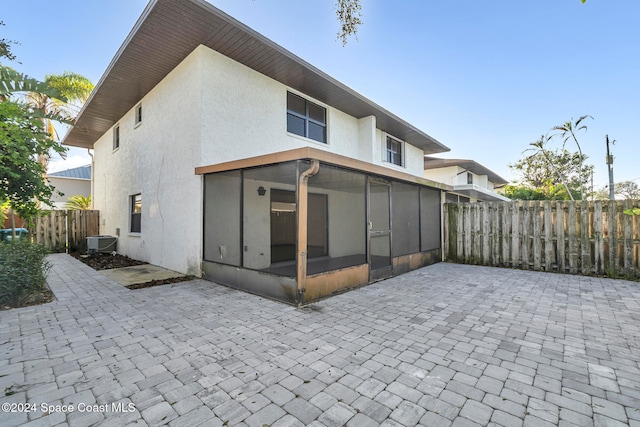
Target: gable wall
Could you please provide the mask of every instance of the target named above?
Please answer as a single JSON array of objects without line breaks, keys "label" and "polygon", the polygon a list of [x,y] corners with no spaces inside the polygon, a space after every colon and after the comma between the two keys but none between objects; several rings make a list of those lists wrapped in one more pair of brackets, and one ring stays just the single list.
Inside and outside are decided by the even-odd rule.
[{"label": "gable wall", "polygon": [[[134,123],[135,107],[120,119],[120,148],[113,151],[113,129],[102,136],[94,145],[95,153],[95,208],[101,211],[101,234],[116,235],[116,228],[120,229],[118,252],[128,256],[183,273],[200,274],[202,230],[202,194],[201,177],[194,174],[194,166],[200,161],[201,99],[200,93],[201,69],[199,56],[191,54],[142,100],[142,121],[138,127]],[[130,214],[130,196],[139,192],[142,196],[141,234],[129,233]]]}]

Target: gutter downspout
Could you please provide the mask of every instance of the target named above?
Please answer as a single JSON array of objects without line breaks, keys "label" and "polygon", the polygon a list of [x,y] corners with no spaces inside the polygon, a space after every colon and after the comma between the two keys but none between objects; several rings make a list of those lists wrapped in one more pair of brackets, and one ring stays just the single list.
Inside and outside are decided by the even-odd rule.
[{"label": "gutter downspout", "polygon": [[90,206],[93,211],[94,203],[94,156],[92,152],[91,154],[91,149],[88,148],[87,151],[89,155],[91,158],[91,183],[90,190],[91,204]]},{"label": "gutter downspout", "polygon": [[298,201],[297,216],[298,231],[297,236],[297,300],[299,306],[302,303],[304,296],[307,272],[307,254],[308,232],[307,224],[308,204],[308,178],[317,174],[319,170],[319,160],[312,159],[310,168],[306,171],[302,172],[298,179],[297,203]]}]

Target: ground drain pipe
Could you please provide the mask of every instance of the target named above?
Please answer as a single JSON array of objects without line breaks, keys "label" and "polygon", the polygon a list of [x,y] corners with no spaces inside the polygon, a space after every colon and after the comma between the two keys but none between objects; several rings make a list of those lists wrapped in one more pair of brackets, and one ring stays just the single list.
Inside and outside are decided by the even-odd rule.
[{"label": "ground drain pipe", "polygon": [[313,159],[309,169],[301,173],[298,179],[298,190],[297,195],[298,199],[297,220],[298,227],[297,244],[297,292],[298,306],[302,303],[304,296],[307,272],[307,256],[308,230],[307,226],[308,202],[308,179],[318,173],[320,164],[318,160]]}]

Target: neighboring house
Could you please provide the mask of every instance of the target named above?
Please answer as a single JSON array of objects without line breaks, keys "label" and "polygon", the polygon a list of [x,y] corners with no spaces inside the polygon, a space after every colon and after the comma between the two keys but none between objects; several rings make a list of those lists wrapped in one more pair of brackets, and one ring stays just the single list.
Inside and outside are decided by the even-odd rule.
[{"label": "neighboring house", "polygon": [[202,0],[152,0],[117,53],[63,143],[94,150],[94,205],[101,213],[101,233],[119,235],[118,252],[160,266],[295,304],[304,303],[441,260],[440,230],[441,194],[450,187],[423,178],[423,156],[449,150],[444,145],[271,41]]},{"label": "neighboring house", "polygon": [[482,165],[472,160],[454,159],[446,159],[424,156],[424,177],[453,187],[453,191],[446,192],[446,201],[456,203],[458,202],[505,201],[511,200],[506,197],[495,192],[495,190],[502,187],[509,182]]},{"label": "neighboring house", "polygon": [[[78,195],[86,197],[91,196],[91,165],[84,166],[47,174],[47,179],[51,185],[55,187],[55,192],[51,199],[55,209],[64,209],[65,204],[71,196]],[[62,195],[58,194],[59,191]]]}]

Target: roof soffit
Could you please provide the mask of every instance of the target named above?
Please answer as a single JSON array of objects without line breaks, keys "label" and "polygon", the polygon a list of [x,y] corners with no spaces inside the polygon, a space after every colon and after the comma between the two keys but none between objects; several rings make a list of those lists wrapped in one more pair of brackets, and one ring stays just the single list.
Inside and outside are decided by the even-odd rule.
[{"label": "roof soffit", "polygon": [[430,136],[354,91],[265,37],[246,26],[203,0],[152,0],[148,5],[106,70],[93,93],[79,114],[76,125],[63,140],[65,144],[88,148],[146,95],[190,53],[201,44],[290,87],[357,118],[376,116],[378,128],[424,150],[428,154],[450,150]]}]

